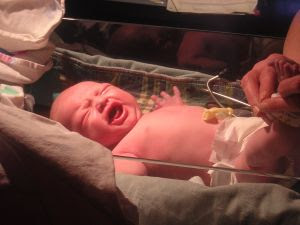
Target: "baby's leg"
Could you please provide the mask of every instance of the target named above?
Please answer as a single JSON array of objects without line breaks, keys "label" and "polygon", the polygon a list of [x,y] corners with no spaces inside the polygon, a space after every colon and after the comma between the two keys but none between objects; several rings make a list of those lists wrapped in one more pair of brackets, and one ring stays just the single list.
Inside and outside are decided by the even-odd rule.
[{"label": "baby's leg", "polygon": [[[239,169],[252,170],[265,173],[274,173],[283,174],[289,166],[289,162],[287,156],[291,155],[295,149],[297,145],[299,137],[299,131],[293,128],[280,123],[273,123],[270,127],[266,127],[261,129],[257,131],[248,138],[247,143],[244,150],[235,161],[235,167]],[[239,182],[271,182],[276,181],[271,178],[237,174],[237,178]]]}]

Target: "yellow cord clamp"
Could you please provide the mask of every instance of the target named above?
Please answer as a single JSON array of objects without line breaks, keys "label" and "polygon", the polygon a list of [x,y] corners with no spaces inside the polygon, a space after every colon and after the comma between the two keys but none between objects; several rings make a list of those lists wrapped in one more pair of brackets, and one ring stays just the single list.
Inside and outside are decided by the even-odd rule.
[{"label": "yellow cord clamp", "polygon": [[222,120],[226,118],[234,116],[233,115],[233,109],[229,107],[225,108],[221,108],[213,107],[214,108],[206,109],[205,109],[202,115],[202,119],[207,122],[217,120]]}]

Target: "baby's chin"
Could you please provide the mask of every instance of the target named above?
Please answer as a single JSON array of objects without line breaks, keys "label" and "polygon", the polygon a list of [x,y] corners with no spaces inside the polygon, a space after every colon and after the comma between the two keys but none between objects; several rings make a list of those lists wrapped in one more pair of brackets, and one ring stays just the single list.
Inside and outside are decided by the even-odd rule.
[{"label": "baby's chin", "polygon": [[110,134],[106,136],[99,137],[99,140],[94,140],[103,145],[111,150],[128,134],[134,127],[138,119],[136,120],[130,121],[130,123],[123,124],[122,126],[116,127],[110,131]]},{"label": "baby's chin", "polygon": [[127,108],[127,117],[124,122],[120,127],[122,129],[127,133],[134,128],[134,127],[139,120],[141,118],[142,114],[139,108],[135,107],[137,108]]},{"label": "baby's chin", "polygon": [[105,141],[101,140],[103,141],[98,141],[99,143],[103,145],[107,148],[111,150],[113,150],[118,144],[129,132],[128,130],[125,134],[125,132],[121,135],[114,135],[113,137],[109,138],[108,137]]}]

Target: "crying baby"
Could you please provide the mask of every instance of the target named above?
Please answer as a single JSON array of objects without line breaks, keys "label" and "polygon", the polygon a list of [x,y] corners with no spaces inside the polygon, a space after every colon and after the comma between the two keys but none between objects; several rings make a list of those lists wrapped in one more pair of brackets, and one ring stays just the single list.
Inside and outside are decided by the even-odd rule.
[{"label": "crying baby", "polygon": [[[299,130],[276,121],[269,125],[258,117],[232,117],[213,123],[201,119],[205,109],[201,107],[184,104],[180,96],[180,92],[177,87],[173,87],[174,96],[169,95],[165,92],[161,92],[160,96],[151,96],[156,105],[155,110],[143,115],[135,99],[131,94],[108,83],[100,83],[89,81],[84,81],[64,90],[55,100],[51,108],[50,118],[59,122],[67,128],[95,141],[112,150],[112,154],[117,155],[187,164],[254,170],[259,172],[284,174],[288,170],[299,175],[299,170],[294,166],[298,163],[292,163],[290,159],[295,153],[296,146],[299,142]],[[127,160],[114,160],[116,172],[123,173],[164,177],[180,179],[188,179],[199,175],[205,184],[213,186],[241,182],[277,182],[273,178],[236,173],[232,172],[226,173],[215,170],[206,171],[202,170],[157,165]]]}]

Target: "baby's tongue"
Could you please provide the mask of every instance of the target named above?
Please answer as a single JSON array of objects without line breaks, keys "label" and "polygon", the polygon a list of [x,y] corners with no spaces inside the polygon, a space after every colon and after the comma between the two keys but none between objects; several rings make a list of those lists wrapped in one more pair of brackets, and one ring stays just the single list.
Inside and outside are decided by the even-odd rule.
[{"label": "baby's tongue", "polygon": [[119,106],[114,106],[109,115],[109,123],[113,122],[113,121],[121,116],[122,112],[122,108]]}]

